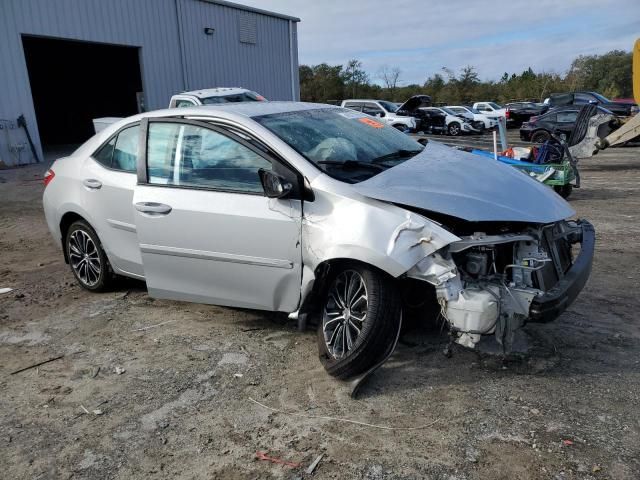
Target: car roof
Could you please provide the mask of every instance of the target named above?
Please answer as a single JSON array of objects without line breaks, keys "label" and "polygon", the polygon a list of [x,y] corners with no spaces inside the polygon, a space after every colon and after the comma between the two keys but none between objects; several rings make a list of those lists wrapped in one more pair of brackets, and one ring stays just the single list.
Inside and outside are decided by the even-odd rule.
[{"label": "car roof", "polygon": [[231,95],[243,93],[250,90],[240,87],[217,87],[215,88],[203,89],[190,91],[186,91],[181,93],[181,95],[188,95],[195,96],[199,98],[211,97],[227,95]]},{"label": "car roof", "polygon": [[330,108],[341,109],[342,107],[326,104],[285,101],[271,101],[269,102],[237,102],[211,105],[207,105],[166,109],[151,111],[139,114],[140,118],[146,117],[187,116],[206,116],[217,117],[219,112],[224,115],[230,113],[250,117],[256,117],[264,115]]},{"label": "car roof", "polygon": [[385,100],[375,99],[345,99],[347,100],[343,100],[343,102],[376,102],[383,101]]}]

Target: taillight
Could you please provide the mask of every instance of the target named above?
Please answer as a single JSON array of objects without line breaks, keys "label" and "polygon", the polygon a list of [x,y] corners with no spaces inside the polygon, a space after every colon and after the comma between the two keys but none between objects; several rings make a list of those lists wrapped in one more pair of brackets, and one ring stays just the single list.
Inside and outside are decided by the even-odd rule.
[{"label": "taillight", "polygon": [[505,118],[509,119],[510,117],[510,110],[507,109],[505,112]]},{"label": "taillight", "polygon": [[45,173],[43,181],[45,187],[52,181],[55,176],[54,170],[50,169]]}]

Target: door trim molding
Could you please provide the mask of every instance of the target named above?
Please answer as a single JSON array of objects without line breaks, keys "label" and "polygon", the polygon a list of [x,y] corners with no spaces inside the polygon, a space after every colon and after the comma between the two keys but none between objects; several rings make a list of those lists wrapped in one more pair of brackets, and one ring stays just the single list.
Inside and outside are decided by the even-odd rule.
[{"label": "door trim molding", "polygon": [[287,269],[293,269],[294,265],[290,260],[273,259],[218,252],[206,251],[174,247],[145,244],[140,244],[140,250],[144,253],[191,258],[197,259],[227,262]]},{"label": "door trim molding", "polygon": [[135,233],[137,232],[136,225],[116,220],[111,219],[107,219],[107,222],[111,227],[129,232]]}]

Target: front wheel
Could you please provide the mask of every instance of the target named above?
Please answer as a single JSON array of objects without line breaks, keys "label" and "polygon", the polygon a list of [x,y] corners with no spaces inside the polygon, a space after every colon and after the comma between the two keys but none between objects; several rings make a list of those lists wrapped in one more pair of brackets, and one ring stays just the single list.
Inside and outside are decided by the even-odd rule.
[{"label": "front wheel", "polygon": [[65,247],[70,267],[79,284],[85,289],[93,291],[103,291],[109,288],[113,279],[113,274],[108,260],[97,235],[91,226],[83,221],[76,221],[69,227],[65,239]]},{"label": "front wheel", "polygon": [[456,122],[452,122],[448,127],[448,133],[452,136],[458,136],[461,132],[461,128],[460,124]]},{"label": "front wheel", "polygon": [[385,274],[366,266],[352,265],[341,269],[334,274],[329,282],[322,310],[322,318],[318,330],[318,344],[321,363],[330,375],[344,380],[362,374],[378,363],[387,352],[389,347],[395,340],[400,320],[400,299],[392,279]]}]

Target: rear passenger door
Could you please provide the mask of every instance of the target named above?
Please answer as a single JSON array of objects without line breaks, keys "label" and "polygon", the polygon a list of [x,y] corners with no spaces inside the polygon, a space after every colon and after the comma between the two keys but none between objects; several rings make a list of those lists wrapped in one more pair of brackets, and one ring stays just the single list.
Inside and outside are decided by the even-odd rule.
[{"label": "rear passenger door", "polygon": [[139,162],[138,181],[133,201],[146,281],[150,294],[157,297],[276,311],[291,311],[296,310],[300,296],[301,272],[301,200],[287,199],[270,199],[265,196],[258,172],[262,169],[284,171],[285,167],[276,159],[232,132],[200,122],[174,119],[150,119],[146,136],[146,156]]},{"label": "rear passenger door", "polygon": [[120,129],[85,161],[82,174],[84,193],[85,210],[93,215],[90,221],[97,233],[112,264],[116,269],[135,276],[143,276],[142,263],[136,233],[136,228],[132,206],[134,191],[137,180],[136,169],[139,141],[139,124],[135,123]]}]

